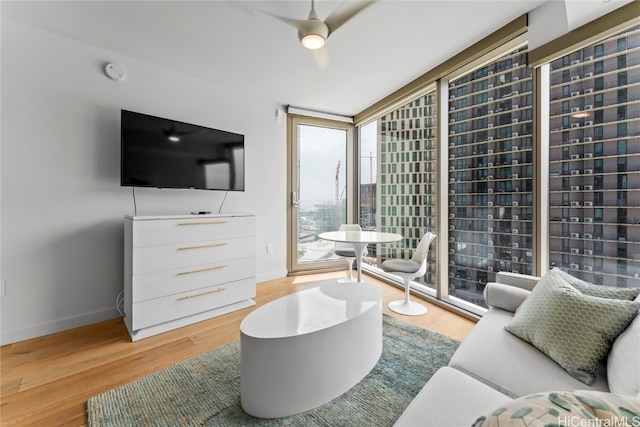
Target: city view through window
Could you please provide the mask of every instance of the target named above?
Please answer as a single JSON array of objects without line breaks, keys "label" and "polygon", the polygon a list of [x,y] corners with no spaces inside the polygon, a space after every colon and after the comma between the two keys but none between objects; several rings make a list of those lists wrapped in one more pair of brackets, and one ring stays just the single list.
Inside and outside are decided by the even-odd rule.
[{"label": "city view through window", "polygon": [[[450,87],[442,99],[446,102],[447,126],[439,140],[437,135],[438,107],[435,89],[359,128],[359,193],[358,220],[362,228],[403,234],[401,244],[370,246],[366,263],[375,266],[389,258],[410,258],[422,235],[429,230],[448,242],[447,264],[439,265],[435,244],[430,250],[428,273],[417,282],[436,289],[437,268],[447,268],[447,296],[484,307],[483,289],[486,283],[494,280],[497,271],[532,274],[534,230],[533,133],[533,70],[527,66],[527,49],[525,45],[448,82]],[[549,176],[544,176],[549,192],[548,244],[549,268],[558,267],[577,277],[598,284],[623,287],[640,286],[640,27],[636,27],[561,57],[550,64],[548,93],[549,133],[542,141],[548,141]],[[336,172],[334,202],[313,203],[315,230],[336,229],[342,221],[345,203],[337,158],[322,168]],[[438,140],[447,159],[448,170],[437,171]],[[437,218],[437,198],[446,202],[448,217]],[[438,194],[437,180],[447,180],[447,194]],[[447,224],[438,228],[438,220]]]},{"label": "city view through window", "polygon": [[[360,198],[360,222],[363,227],[401,234],[404,238],[400,245],[369,245],[369,262],[374,265],[390,258],[410,259],[422,236],[428,231],[437,232],[436,225],[437,190],[436,185],[436,128],[437,112],[435,90],[415,99],[399,108],[384,115],[377,120],[363,127],[360,134],[361,171]],[[415,281],[433,288],[436,284],[436,250],[429,250],[427,274]]]},{"label": "city view through window", "polygon": [[550,195],[550,263],[590,282],[611,286],[640,287],[640,26],[629,30],[569,54],[551,63],[550,90]]},{"label": "city view through window", "polygon": [[337,230],[340,224],[346,223],[346,167],[347,139],[345,130],[304,124],[297,126],[297,149],[298,157],[296,198],[298,217],[297,259],[300,264],[338,258],[333,252],[334,243],[319,239],[318,235],[323,232]]},{"label": "city view through window", "polygon": [[448,173],[449,295],[479,305],[484,305],[483,290],[486,283],[495,280],[495,272],[502,271],[531,274],[532,253],[532,69],[526,66],[526,46],[507,54],[486,65],[449,82],[448,107],[449,114],[448,143],[449,168]]}]

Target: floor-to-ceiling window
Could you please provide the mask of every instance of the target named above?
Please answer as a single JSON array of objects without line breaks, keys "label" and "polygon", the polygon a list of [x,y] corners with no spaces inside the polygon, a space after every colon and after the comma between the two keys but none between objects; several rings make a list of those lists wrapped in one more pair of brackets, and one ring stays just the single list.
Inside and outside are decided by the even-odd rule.
[{"label": "floor-to-ceiling window", "polygon": [[[360,127],[359,149],[360,157],[360,224],[362,228],[401,234],[404,238],[401,245],[370,245],[367,263],[373,267],[390,258],[410,258],[423,235],[428,231],[436,232],[437,177],[436,156],[437,135],[435,131],[437,116],[435,89],[431,89],[401,106],[386,112],[369,123]],[[417,282],[435,289],[437,268],[435,250],[430,250],[428,258],[428,269],[424,277],[419,278]]]},{"label": "floor-to-ceiling window", "polygon": [[[527,52],[526,19],[520,19],[445,63],[356,116],[357,137],[354,181],[355,219],[363,228],[400,233],[405,237],[401,244],[369,247],[368,267],[373,269],[387,258],[409,257],[424,231],[436,231],[437,239],[430,252],[429,270],[416,289],[474,312],[482,312],[484,286],[500,271],[541,275],[554,265],[593,283],[614,286],[640,286],[640,61],[640,29],[636,27],[622,32],[607,30],[604,24],[623,29],[631,6],[623,6],[618,14],[597,23],[591,35],[589,27]],[[589,40],[599,40],[585,47],[575,34],[589,34]]]},{"label": "floor-to-ceiling window", "polygon": [[[387,258],[409,258],[424,232],[433,231],[437,237],[431,247],[427,275],[415,281],[414,289],[474,312],[482,312],[484,286],[490,278],[491,268],[516,270],[513,257],[517,254],[521,272],[531,272],[525,265],[530,258],[531,210],[531,71],[526,65],[526,42],[521,37],[526,28],[526,17],[521,17],[478,44],[463,52],[355,117],[359,132],[360,179],[359,208],[361,226],[403,234],[403,246],[370,249],[372,268]],[[493,261],[488,262],[490,238],[487,232],[489,214],[496,218],[495,233],[497,247],[504,246]],[[495,186],[495,195],[488,195],[489,179]],[[495,202],[495,209],[487,209]]]},{"label": "floor-to-ceiling window", "polygon": [[550,164],[549,193],[549,258],[551,267],[559,267],[584,280],[609,286],[640,287],[640,27],[635,27],[566,54],[550,63],[549,78],[550,110],[549,160]]},{"label": "floor-to-ceiling window", "polygon": [[532,238],[532,71],[526,64],[526,46],[516,49],[450,80],[448,94],[448,166],[449,295],[480,306],[485,306],[483,292],[486,283],[494,280],[497,270],[531,274]]}]

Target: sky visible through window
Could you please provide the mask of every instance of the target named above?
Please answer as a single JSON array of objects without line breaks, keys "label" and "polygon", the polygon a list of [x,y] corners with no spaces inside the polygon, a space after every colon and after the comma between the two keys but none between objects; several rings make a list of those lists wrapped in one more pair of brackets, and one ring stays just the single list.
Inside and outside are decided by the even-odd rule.
[{"label": "sky visible through window", "polygon": [[[345,131],[341,130],[314,126],[301,125],[299,129],[300,135],[300,148],[299,152],[300,162],[300,207],[304,210],[314,210],[318,204],[335,200],[335,185],[336,169],[340,160],[339,179],[339,194],[340,200],[344,200],[346,196],[346,164],[345,158],[346,152]],[[363,127],[360,134],[361,142],[361,184],[375,183],[377,175],[376,167],[377,151],[377,123],[373,122]],[[371,162],[369,157],[373,157]]]},{"label": "sky visible through window", "polygon": [[336,169],[340,161],[340,167],[338,175],[339,185],[339,197],[343,200],[346,196],[346,175],[345,170],[346,144],[345,131],[341,130],[314,126],[300,125],[299,130],[299,166],[300,192],[299,197],[300,209],[308,211],[313,210],[320,204],[335,201]]},{"label": "sky visible through window", "polygon": [[[377,169],[376,165],[377,155],[377,120],[362,127],[360,134],[360,152],[361,158],[360,183],[363,184],[376,183],[377,175]],[[369,160],[372,155],[373,157],[372,161]]]}]

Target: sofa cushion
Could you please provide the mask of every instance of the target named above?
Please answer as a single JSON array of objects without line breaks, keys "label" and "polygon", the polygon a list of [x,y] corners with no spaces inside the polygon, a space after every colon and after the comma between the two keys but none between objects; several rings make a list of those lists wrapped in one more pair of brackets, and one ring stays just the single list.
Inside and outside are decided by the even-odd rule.
[{"label": "sofa cushion", "polygon": [[394,426],[401,426],[412,427],[419,426],[423,427],[432,426],[436,427],[447,426],[470,426],[477,417],[479,413],[483,413],[489,408],[510,403],[511,399],[482,383],[450,367],[443,367],[437,371],[405,410]]},{"label": "sofa cushion", "polygon": [[604,298],[608,298],[626,300],[634,300],[640,293],[640,288],[624,288],[605,286],[592,284],[575,277],[556,267],[552,272],[583,294]]},{"label": "sofa cushion", "polygon": [[594,382],[598,364],[606,355],[617,336],[624,331],[640,310],[640,302],[597,297],[583,294],[567,282],[557,269],[553,269],[542,277],[529,296],[519,308],[506,328],[511,333],[529,342],[542,351],[564,368],[570,374],[588,386]]},{"label": "sofa cushion", "polygon": [[[637,395],[640,399],[640,315],[637,315],[627,329],[617,338],[613,344],[607,360],[607,372],[610,391],[616,393],[627,395]],[[640,302],[640,295],[635,299]]]},{"label": "sofa cushion", "polygon": [[[565,390],[584,389],[585,385],[570,375],[558,364],[527,342],[506,331],[505,326],[513,319],[513,313],[498,309],[490,308],[455,352],[448,365],[468,374],[511,397],[519,397],[546,390]],[[599,370],[596,379],[589,389],[609,391],[606,375],[605,363]]]},{"label": "sofa cushion", "polygon": [[485,287],[483,293],[486,302],[489,306],[502,309],[514,313],[517,309],[531,293],[529,290],[505,284],[493,282],[489,282]]},{"label": "sofa cushion", "polygon": [[539,281],[540,277],[517,273],[507,272],[509,271],[501,271],[496,274],[495,278],[495,282],[507,284],[512,286],[517,287],[531,291]]},{"label": "sofa cushion", "polygon": [[573,426],[634,426],[640,424],[640,402],[634,397],[617,395],[610,393],[587,390],[581,390],[573,392],[548,392],[519,398],[505,405],[499,406],[477,419],[472,427],[492,427],[517,425],[530,426],[558,426],[562,425]]}]

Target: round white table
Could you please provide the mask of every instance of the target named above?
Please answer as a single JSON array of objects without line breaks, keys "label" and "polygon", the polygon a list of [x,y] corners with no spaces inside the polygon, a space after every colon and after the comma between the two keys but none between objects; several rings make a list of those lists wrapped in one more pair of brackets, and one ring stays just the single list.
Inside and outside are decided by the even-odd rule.
[{"label": "round white table", "polygon": [[357,281],[362,283],[361,272],[362,261],[365,248],[369,244],[376,244],[397,242],[403,239],[402,235],[394,233],[371,231],[333,231],[319,234],[319,238],[330,241],[348,243],[352,244],[356,253],[357,259]]}]

